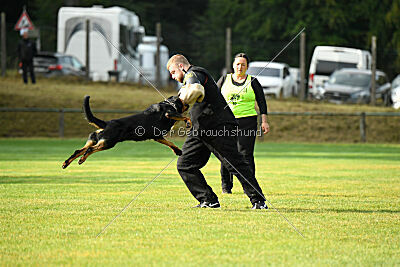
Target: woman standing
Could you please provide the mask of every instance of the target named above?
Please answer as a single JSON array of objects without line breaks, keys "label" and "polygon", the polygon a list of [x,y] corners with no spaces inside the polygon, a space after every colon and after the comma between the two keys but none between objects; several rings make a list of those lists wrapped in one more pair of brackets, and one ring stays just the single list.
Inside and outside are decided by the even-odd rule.
[{"label": "woman standing", "polygon": [[[249,63],[249,57],[244,53],[239,53],[234,57],[233,67],[234,73],[225,75],[220,78],[217,84],[221,92],[236,118],[239,124],[238,141],[238,149],[245,157],[249,162],[253,172],[255,174],[254,151],[254,147],[256,138],[257,126],[257,112],[255,108],[255,102],[258,105],[262,120],[261,128],[264,134],[269,133],[269,125],[267,121],[267,106],[262,87],[256,78],[246,74]],[[231,194],[233,185],[233,176],[221,163],[221,170],[222,192]]]}]

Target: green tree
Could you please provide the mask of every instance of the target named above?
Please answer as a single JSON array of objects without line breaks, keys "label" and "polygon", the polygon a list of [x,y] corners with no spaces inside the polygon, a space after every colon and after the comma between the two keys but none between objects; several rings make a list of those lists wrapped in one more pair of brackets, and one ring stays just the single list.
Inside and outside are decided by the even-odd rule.
[{"label": "green tree", "polygon": [[[328,45],[352,47],[369,50],[372,35],[376,35],[378,40],[378,68],[385,70],[392,77],[399,71],[400,57],[398,53],[400,44],[400,0],[354,0],[350,1],[340,0],[296,0],[292,1],[276,0],[243,1],[237,0],[228,1],[223,0],[210,0],[208,8],[202,17],[197,20],[196,29],[196,36],[200,44],[196,55],[196,59],[215,73],[219,73],[224,64],[224,56],[225,28],[229,25],[232,29],[232,54],[243,51],[249,54],[251,60],[271,60],[301,28],[306,27],[307,43],[307,62],[309,62],[314,47],[318,45]],[[298,66],[299,42],[298,39],[275,60],[286,62],[293,66]]]},{"label": "green tree", "polygon": [[[218,78],[225,62],[225,27],[232,27],[232,53],[247,52],[252,60],[270,60],[304,27],[306,27],[307,61],[308,63],[315,45],[329,45],[353,47],[370,50],[371,35],[377,35],[377,60],[378,68],[383,69],[392,77],[400,71],[400,4],[400,0],[295,0],[291,1],[277,0],[256,0],[252,1],[236,0],[194,0],[190,1],[178,0],[163,1],[159,0],[150,1],[146,0],[73,0],[81,6],[90,6],[97,4],[105,6],[121,6],[133,11],[138,15],[147,35],[155,35],[155,23],[162,22],[163,43],[167,45],[171,54],[180,53],[185,55],[195,64],[206,67]],[[34,23],[41,30],[42,50],[56,51],[58,9],[66,4],[64,0],[33,0],[12,2],[0,7],[0,11],[5,11],[7,16],[8,53],[14,53],[14,46],[20,36],[12,29],[22,10],[24,3]],[[297,38],[275,61],[286,62],[293,66],[298,66],[299,40]]]}]

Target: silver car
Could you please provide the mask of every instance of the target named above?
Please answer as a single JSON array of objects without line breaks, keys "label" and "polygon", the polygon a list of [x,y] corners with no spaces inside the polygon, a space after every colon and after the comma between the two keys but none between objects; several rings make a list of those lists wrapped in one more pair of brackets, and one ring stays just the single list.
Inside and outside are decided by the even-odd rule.
[{"label": "silver car", "polygon": [[[371,89],[371,77],[372,73],[371,70],[361,70],[353,68],[344,68],[334,72],[324,86],[323,98],[329,101],[339,103],[369,103],[371,99],[370,93]],[[385,73],[381,71],[376,71],[376,99],[381,98],[385,105],[390,105],[390,95],[391,85]]]}]

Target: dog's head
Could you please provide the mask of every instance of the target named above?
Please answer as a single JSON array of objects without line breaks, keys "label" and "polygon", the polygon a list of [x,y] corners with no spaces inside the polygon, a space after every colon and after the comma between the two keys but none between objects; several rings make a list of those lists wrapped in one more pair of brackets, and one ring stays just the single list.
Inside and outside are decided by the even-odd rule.
[{"label": "dog's head", "polygon": [[181,99],[177,96],[172,96],[168,98],[168,102],[172,104],[178,113],[182,113],[189,109],[189,105],[183,103]]}]

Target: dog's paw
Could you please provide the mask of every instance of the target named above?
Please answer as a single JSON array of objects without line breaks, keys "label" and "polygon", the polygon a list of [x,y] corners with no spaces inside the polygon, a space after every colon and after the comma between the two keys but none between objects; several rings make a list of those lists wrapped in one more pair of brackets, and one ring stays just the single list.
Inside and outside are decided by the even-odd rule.
[{"label": "dog's paw", "polygon": [[64,169],[68,167],[70,165],[66,162],[65,161],[62,165],[62,169]]},{"label": "dog's paw", "polygon": [[187,120],[185,121],[186,123],[186,128],[191,128],[192,127],[192,123],[191,120]]}]

